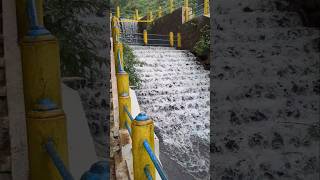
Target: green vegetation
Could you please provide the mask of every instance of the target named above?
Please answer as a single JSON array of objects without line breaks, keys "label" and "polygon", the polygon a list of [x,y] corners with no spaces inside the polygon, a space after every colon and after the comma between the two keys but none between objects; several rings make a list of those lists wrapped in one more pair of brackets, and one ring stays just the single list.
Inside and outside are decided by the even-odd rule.
[{"label": "green vegetation", "polygon": [[[152,11],[154,16],[155,16],[157,11],[158,11],[159,6],[161,6],[163,11],[167,10],[169,9],[168,0],[111,0],[112,5],[112,9],[118,6],[120,6],[121,10],[121,13],[125,16],[123,17],[131,18],[136,8],[137,10],[138,8],[140,16],[144,16],[147,14],[148,10]],[[184,2],[184,0],[174,0],[174,8],[177,8],[178,5],[182,6]],[[189,0],[189,6],[194,8],[197,4],[197,0]]]},{"label": "green vegetation", "polygon": [[199,57],[208,57],[208,56],[210,52],[210,27],[207,25],[205,25],[200,31],[201,34],[200,37],[199,41],[196,44],[193,49],[194,53]]},{"label": "green vegetation", "polygon": [[107,1],[96,0],[84,1],[56,0],[45,0],[45,16],[44,18],[46,27],[58,38],[60,47],[61,69],[62,76],[79,76],[83,77],[85,76],[92,77],[96,71],[96,70],[92,68],[94,63],[104,63],[105,59],[97,56],[96,42],[93,41],[93,35],[105,34],[104,28],[100,25],[91,23],[86,23],[79,18],[80,16],[95,15],[102,8],[107,6]]},{"label": "green vegetation", "polygon": [[124,44],[123,53],[124,53],[123,57],[124,61],[124,70],[129,74],[129,78],[130,86],[133,86],[140,87],[141,83],[141,80],[137,72],[136,71],[135,66],[142,66],[143,64],[142,62],[138,61],[133,53],[132,49],[128,46],[129,45]]}]

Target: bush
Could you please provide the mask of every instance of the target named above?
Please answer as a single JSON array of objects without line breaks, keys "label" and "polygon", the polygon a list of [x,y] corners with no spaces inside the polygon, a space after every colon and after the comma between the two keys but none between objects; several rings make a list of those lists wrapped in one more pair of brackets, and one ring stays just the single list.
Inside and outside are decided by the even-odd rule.
[{"label": "bush", "polygon": [[140,87],[141,83],[141,80],[137,72],[135,67],[138,66],[142,66],[143,64],[143,63],[137,60],[135,55],[134,55],[132,50],[128,45],[124,44],[123,48],[124,70],[129,74],[129,78],[130,86],[133,86]]},{"label": "bush", "polygon": [[207,25],[205,25],[200,31],[201,34],[200,37],[199,41],[196,43],[193,49],[194,52],[197,56],[202,57],[208,57],[208,56],[210,52],[210,27]]},{"label": "bush", "polygon": [[105,63],[105,58],[99,57],[97,51],[97,42],[95,42],[93,36],[107,33],[101,25],[92,23],[87,23],[80,19],[80,16],[85,16],[94,14],[99,11],[103,7],[107,7],[107,2],[99,0],[83,1],[55,0],[44,0],[44,19],[46,28],[54,35],[56,36],[59,41],[60,48],[61,70],[62,76],[95,76],[94,72],[98,72],[93,65],[99,63]]}]

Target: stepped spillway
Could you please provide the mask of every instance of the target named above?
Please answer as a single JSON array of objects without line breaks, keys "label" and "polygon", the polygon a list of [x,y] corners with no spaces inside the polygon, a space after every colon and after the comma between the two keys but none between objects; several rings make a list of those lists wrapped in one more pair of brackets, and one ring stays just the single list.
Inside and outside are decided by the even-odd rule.
[{"label": "stepped spillway", "polygon": [[156,130],[160,136],[161,141],[163,141],[161,153],[164,153],[180,165],[193,176],[197,179],[209,179],[209,114],[210,108],[209,99],[209,75],[210,71],[204,70],[203,66],[197,62],[193,54],[185,51],[167,47],[131,46],[137,59],[143,63],[143,66],[136,67],[142,80],[142,85],[136,90],[137,96],[141,109],[151,116],[155,122]]}]

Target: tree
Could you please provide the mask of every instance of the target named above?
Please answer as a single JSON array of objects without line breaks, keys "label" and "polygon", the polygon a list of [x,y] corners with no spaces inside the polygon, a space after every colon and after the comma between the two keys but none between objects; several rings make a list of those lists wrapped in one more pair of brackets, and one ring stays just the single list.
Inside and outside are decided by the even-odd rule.
[{"label": "tree", "polygon": [[105,59],[97,56],[96,42],[94,42],[93,36],[96,34],[103,34],[105,32],[102,26],[97,24],[87,23],[80,19],[81,16],[89,15],[93,15],[104,6],[106,10],[108,2],[103,0],[89,0],[91,1],[83,0],[45,0],[45,5],[44,10],[45,14],[44,19],[45,25],[48,30],[58,38],[60,47],[61,69],[62,76],[79,76],[83,77],[88,75],[88,71],[94,71],[93,66],[94,63],[103,63]]}]

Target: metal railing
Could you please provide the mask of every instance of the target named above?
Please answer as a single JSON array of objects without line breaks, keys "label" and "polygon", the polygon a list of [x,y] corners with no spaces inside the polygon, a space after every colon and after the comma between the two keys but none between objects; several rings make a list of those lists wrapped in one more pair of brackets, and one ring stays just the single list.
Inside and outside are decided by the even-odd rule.
[{"label": "metal railing", "polygon": [[[152,148],[149,143],[147,139],[137,139],[133,137],[133,133],[132,128],[142,127],[141,126],[141,125],[137,126],[133,126],[132,122],[137,121],[137,120],[133,118],[132,114],[130,112],[130,108],[124,103],[131,103],[130,98],[128,98],[129,102],[125,102],[124,96],[125,97],[130,97],[129,94],[129,83],[124,85],[123,83],[117,80],[118,88],[123,88],[122,86],[127,87],[126,92],[128,96],[127,96],[122,95],[121,103],[119,98],[119,117],[123,118],[125,119],[120,119],[120,128],[126,128],[129,134],[132,139],[132,143],[138,143],[142,141],[144,142],[138,146],[143,146],[147,153],[152,163],[159,174],[161,178],[161,179],[166,180],[168,179],[166,174],[158,159],[154,153]],[[114,50],[117,54],[116,59],[116,64],[118,64],[118,69],[116,69],[118,73],[117,79],[121,77],[119,76],[124,74],[120,74],[119,72],[125,72],[121,70],[123,70],[122,59],[121,53],[124,51],[120,49],[122,48],[114,49]],[[149,180],[153,179],[152,173],[150,171],[150,164],[144,164],[142,168],[146,178]],[[117,47],[123,47],[118,45],[118,43],[121,43],[118,37],[116,37],[120,35],[120,33],[114,36],[113,34],[114,42],[115,40],[114,45]],[[147,136],[153,138],[154,132],[149,132],[147,133],[153,133],[149,136],[148,134]],[[124,127],[121,127],[121,121],[124,121]],[[126,116],[124,116],[120,112],[120,110],[125,113]],[[161,35],[161,37],[169,37],[166,35]],[[140,131],[136,130],[135,133],[140,133]],[[142,126],[146,126],[147,125],[143,123],[142,122]],[[156,36],[158,35],[152,34],[150,35],[152,36]],[[151,127],[152,125],[153,127],[153,121],[151,121]],[[136,151],[139,149],[135,149],[132,151]],[[138,163],[134,160],[133,160],[135,165],[135,163]],[[141,135],[146,135],[146,134],[142,133]],[[127,75],[126,78],[130,78]],[[146,121],[146,122],[150,122],[150,121]],[[134,157],[133,159],[135,159],[135,155]]]},{"label": "metal railing", "polygon": [[[136,10],[127,10],[121,11],[126,15],[125,17],[118,14],[118,15],[122,22],[144,22],[148,23],[153,21],[158,18],[162,17],[165,15],[170,14],[177,9],[181,8],[185,8],[186,9],[184,10],[189,12],[187,13],[184,12],[184,16],[189,16],[184,18],[188,21],[193,18],[203,15],[208,16],[209,14],[209,0],[204,0],[204,3],[198,4],[194,4],[190,6],[188,2],[187,3],[182,1],[177,3],[172,2],[174,3],[170,6],[170,1],[166,4],[159,7],[155,12],[149,11],[139,15]],[[116,15],[117,17],[117,13],[114,9],[112,10],[111,8],[111,11],[112,15]],[[143,20],[142,21],[140,17],[147,17],[147,19]],[[134,18],[130,20],[131,16],[132,17]],[[126,19],[124,20],[121,19]]]},{"label": "metal railing", "polygon": [[[152,150],[149,143],[146,139],[143,141],[143,145],[150,158],[159,174],[162,180],[168,180],[168,178],[160,162]],[[145,173],[147,178],[151,180],[152,180],[152,177],[149,170],[149,165],[147,165],[144,167],[144,171]],[[124,110],[131,121],[131,123],[134,119],[131,114],[128,110],[127,106],[124,106]],[[130,127],[129,126],[127,120],[126,123],[126,127],[131,137],[132,137],[132,132]]]},{"label": "metal railing", "polygon": [[57,169],[63,179],[64,180],[74,180],[73,176],[71,174],[64,164],[56,150],[54,146],[54,144],[52,140],[48,140],[48,141],[44,146],[47,152],[53,163]]},{"label": "metal railing", "polygon": [[143,143],[143,145],[149,156],[158,172],[162,180],[168,180],[168,178],[166,174],[163,169],[162,165],[161,165],[159,160],[158,159],[155,155],[150,146],[147,140],[144,140]]},{"label": "metal railing", "polygon": [[174,38],[170,40],[170,34],[166,35],[162,34],[152,34],[146,33],[146,35],[142,34],[144,33],[139,33],[127,34],[123,32],[120,32],[120,39],[119,37],[120,42],[125,43],[129,45],[142,45],[155,46],[175,47],[180,48],[179,41],[180,40],[181,42],[181,39],[178,38],[178,35],[172,37]]}]

